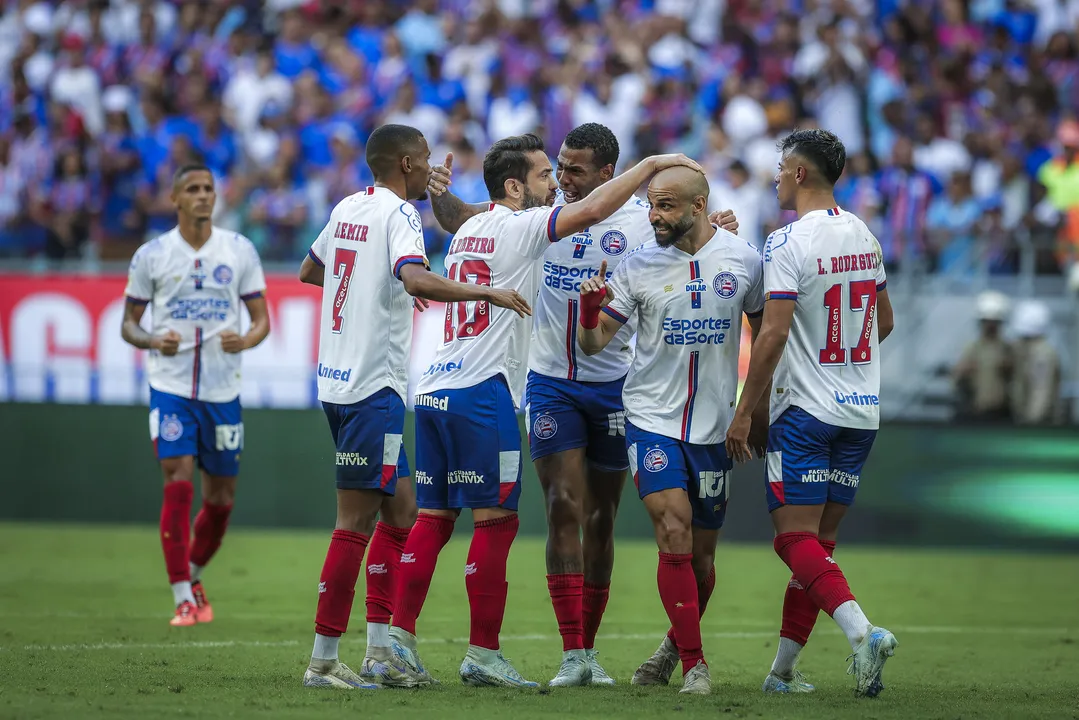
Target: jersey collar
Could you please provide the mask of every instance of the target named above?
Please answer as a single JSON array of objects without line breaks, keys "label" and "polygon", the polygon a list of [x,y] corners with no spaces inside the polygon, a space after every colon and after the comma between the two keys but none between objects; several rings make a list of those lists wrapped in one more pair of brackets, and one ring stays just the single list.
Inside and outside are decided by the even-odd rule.
[{"label": "jersey collar", "polygon": [[846,213],[838,206],[828,209],[823,209],[811,211],[801,217],[805,218],[817,216],[824,217],[838,217]]}]

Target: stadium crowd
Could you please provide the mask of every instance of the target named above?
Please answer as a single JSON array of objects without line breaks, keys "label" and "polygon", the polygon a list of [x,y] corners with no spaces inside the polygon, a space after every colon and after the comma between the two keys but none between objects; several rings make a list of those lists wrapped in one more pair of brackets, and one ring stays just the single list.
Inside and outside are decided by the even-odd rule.
[{"label": "stadium crowd", "polygon": [[[621,168],[654,151],[680,151],[700,160],[708,172],[715,204],[736,209],[744,235],[760,243],[771,229],[788,221],[775,207],[775,139],[793,128],[825,124],[841,137],[851,157],[839,190],[839,202],[868,221],[881,239],[890,268],[920,267],[961,274],[986,266],[995,273],[1015,272],[1020,244],[1037,247],[1039,272],[1058,272],[1079,254],[1079,0],[409,0],[354,0],[336,3],[292,0],[60,0],[7,0],[0,18],[0,256],[128,258],[141,241],[174,225],[168,177],[192,155],[204,159],[218,179],[217,223],[247,233],[267,261],[300,259],[335,203],[371,181],[362,150],[369,132],[381,122],[405,123],[420,128],[431,142],[436,162],[453,150],[456,194],[468,201],[485,200],[480,161],[489,143],[508,135],[538,131],[553,155],[568,130],[581,122],[598,121],[613,129],[621,146]],[[426,241],[433,261],[443,253],[447,237],[424,209]]]}]

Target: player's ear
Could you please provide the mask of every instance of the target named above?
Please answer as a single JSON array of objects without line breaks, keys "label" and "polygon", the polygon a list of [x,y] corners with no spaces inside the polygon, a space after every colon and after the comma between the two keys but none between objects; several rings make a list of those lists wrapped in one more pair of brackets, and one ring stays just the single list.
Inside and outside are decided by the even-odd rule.
[{"label": "player's ear", "polygon": [[520,199],[521,195],[520,190],[520,183],[514,178],[508,178],[504,184],[504,188],[506,197],[514,199]]},{"label": "player's ear", "polygon": [[600,176],[605,182],[610,180],[614,175],[615,167],[611,164],[607,164],[600,169]]},{"label": "player's ear", "polygon": [[406,155],[401,157],[400,164],[401,171],[405,174],[409,174],[412,170],[412,161],[410,156]]},{"label": "player's ear", "polygon": [[695,216],[703,214],[707,214],[707,196],[699,195],[694,198],[692,205],[694,217]]}]

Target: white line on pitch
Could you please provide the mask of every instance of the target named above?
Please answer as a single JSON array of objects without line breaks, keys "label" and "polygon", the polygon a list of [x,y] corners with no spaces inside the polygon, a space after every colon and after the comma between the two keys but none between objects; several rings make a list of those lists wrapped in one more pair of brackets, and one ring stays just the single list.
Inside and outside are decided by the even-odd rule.
[{"label": "white line on pitch", "polygon": [[[303,644],[297,640],[269,641],[181,641],[170,643],[124,643],[118,642],[83,644],[41,645],[26,645],[19,649],[26,651],[50,651],[61,652],[115,650],[190,649],[218,649],[260,647],[273,648],[294,647]],[[1005,627],[911,626],[898,626],[895,631],[899,634],[940,634],[993,633],[1007,635],[1053,635],[1066,636],[1070,634],[1070,630],[1061,628]],[[704,638],[721,639],[737,639],[768,638],[776,636],[776,631],[722,631],[702,633]],[[662,635],[663,629],[652,633],[602,634],[598,637],[602,641],[639,641],[654,640]],[[560,637],[552,634],[503,635],[502,640],[510,642],[523,641],[555,641]],[[468,638],[421,637],[421,642],[463,644],[468,643]],[[367,641],[363,638],[346,638],[347,642],[358,645]],[[822,630],[830,634],[839,634],[838,630],[831,628]],[[0,648],[9,651],[15,648]]]}]

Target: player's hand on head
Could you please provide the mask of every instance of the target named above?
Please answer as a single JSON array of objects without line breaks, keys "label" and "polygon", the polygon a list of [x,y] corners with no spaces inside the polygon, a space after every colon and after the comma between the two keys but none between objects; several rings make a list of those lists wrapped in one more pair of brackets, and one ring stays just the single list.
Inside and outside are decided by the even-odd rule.
[{"label": "player's hand on head", "polygon": [[490,302],[496,306],[512,310],[522,317],[531,316],[531,309],[527,301],[516,290],[508,289],[491,289]]},{"label": "player's hand on head", "polygon": [[158,350],[163,355],[172,357],[178,353],[181,336],[174,330],[169,330],[165,335],[157,337],[151,347]]},{"label": "player's hand on head", "polygon": [[725,445],[729,457],[736,462],[744,463],[753,459],[749,443],[749,437],[751,426],[750,418],[736,413],[734,418],[727,432]]},{"label": "player's hand on head", "polygon": [[654,170],[657,172],[674,167],[686,167],[695,170],[704,174],[704,170],[696,161],[681,153],[674,153],[672,154],[656,155],[651,158],[654,164]]},{"label": "player's hand on head", "polygon": [[221,345],[224,352],[232,354],[239,353],[244,349],[243,344],[243,338],[235,332],[229,331],[225,331],[220,334]]},{"label": "player's hand on head", "polygon": [[428,192],[434,195],[440,195],[447,191],[452,182],[452,172],[453,152],[447,154],[444,164],[433,166],[428,185]]},{"label": "player's hand on head", "polygon": [[739,223],[733,210],[729,209],[727,210],[715,211],[709,215],[709,222],[733,234],[737,235],[739,226]]}]

